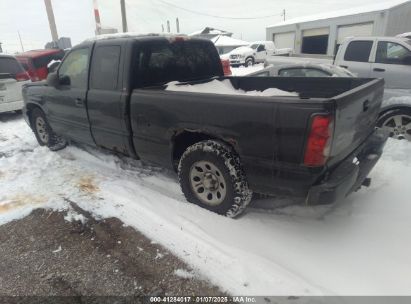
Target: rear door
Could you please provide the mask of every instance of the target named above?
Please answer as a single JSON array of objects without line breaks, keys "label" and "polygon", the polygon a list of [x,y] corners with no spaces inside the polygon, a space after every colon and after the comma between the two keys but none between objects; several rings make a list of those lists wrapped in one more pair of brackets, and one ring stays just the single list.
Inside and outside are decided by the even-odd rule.
[{"label": "rear door", "polygon": [[125,123],[127,91],[122,89],[123,74],[125,55],[126,41],[112,42],[109,40],[105,41],[97,42],[94,48],[90,76],[90,88],[87,99],[87,106],[92,134],[97,145],[106,148],[127,154],[129,135]]},{"label": "rear door", "polygon": [[342,57],[338,63],[339,66],[346,68],[360,77],[370,77],[371,73],[371,64],[370,60],[373,47],[374,43],[374,39],[366,39],[362,40],[356,40],[348,42],[346,46],[345,50],[342,50]]},{"label": "rear door", "polygon": [[58,69],[58,74],[60,85],[56,87],[48,86],[45,95],[48,118],[52,128],[59,134],[63,134],[68,137],[76,141],[84,143],[93,143],[90,131],[86,108],[86,102],[88,86],[88,81],[89,61],[91,50],[91,45],[74,49],[69,53]]},{"label": "rear door", "polygon": [[375,58],[375,63],[372,64],[371,77],[376,78],[384,78],[386,88],[401,89],[411,89],[411,79],[410,81],[411,73],[411,42],[408,48],[404,45],[394,42],[386,41],[379,39],[377,42],[377,46]]}]

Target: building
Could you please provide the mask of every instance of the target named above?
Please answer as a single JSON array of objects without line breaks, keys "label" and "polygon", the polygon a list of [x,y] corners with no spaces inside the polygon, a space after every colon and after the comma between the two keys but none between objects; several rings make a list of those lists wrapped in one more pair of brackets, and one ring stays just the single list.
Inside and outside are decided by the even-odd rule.
[{"label": "building", "polygon": [[275,42],[276,48],[292,48],[296,54],[319,54],[331,56],[335,55],[339,46],[345,38],[356,36],[394,36],[398,34],[411,31],[411,1],[395,0],[388,3],[382,3],[339,11],[326,13],[318,15],[293,19],[267,27],[266,30],[266,38]]},{"label": "building", "polygon": [[110,27],[101,27],[97,29],[96,28],[95,34],[98,35],[113,34],[118,33],[118,29]]},{"label": "building", "polygon": [[62,49],[68,49],[72,47],[71,40],[70,38],[66,37],[61,37],[56,41],[48,42],[45,46],[46,49],[51,49],[55,48]]},{"label": "building", "polygon": [[217,29],[210,27],[206,27],[203,29],[189,34],[189,36],[200,38],[210,39],[214,38],[219,35],[221,35],[231,37],[233,33],[222,30]]},{"label": "building", "polygon": [[219,35],[211,39],[211,40],[215,45],[220,55],[228,53],[234,49],[239,47],[242,46],[246,46],[250,44],[249,42],[237,39],[232,38],[228,36],[220,35]]}]

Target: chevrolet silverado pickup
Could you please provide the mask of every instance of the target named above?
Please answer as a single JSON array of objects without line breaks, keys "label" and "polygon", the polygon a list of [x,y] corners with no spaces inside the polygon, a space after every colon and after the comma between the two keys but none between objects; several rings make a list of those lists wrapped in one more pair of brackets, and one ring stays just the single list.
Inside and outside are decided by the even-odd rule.
[{"label": "chevrolet silverado pickup", "polygon": [[[49,74],[47,81],[26,85],[23,90],[25,105],[23,114],[40,144],[54,150],[64,148],[69,141],[93,145],[177,171],[182,191],[188,201],[219,214],[233,217],[241,213],[250,201],[253,192],[271,195],[288,195],[303,198],[306,204],[322,204],[336,202],[369,182],[367,176],[381,155],[387,136],[375,127],[384,91],[384,81],[380,79],[346,78],[256,77],[225,77],[217,51],[211,41],[177,36],[134,36],[125,34],[86,41],[71,49],[54,73]],[[234,87],[236,94],[222,94],[219,89],[203,92],[198,88],[218,82]],[[176,87],[191,87],[189,91],[167,89],[171,82]],[[276,90],[289,94],[253,94]]]}]

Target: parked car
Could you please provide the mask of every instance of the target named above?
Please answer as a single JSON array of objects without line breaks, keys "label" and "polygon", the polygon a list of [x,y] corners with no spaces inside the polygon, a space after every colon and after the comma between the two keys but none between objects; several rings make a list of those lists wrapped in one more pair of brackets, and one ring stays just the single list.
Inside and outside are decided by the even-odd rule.
[{"label": "parked car", "polygon": [[408,33],[403,33],[396,36],[397,37],[399,37],[411,39],[411,32],[406,32]]},{"label": "parked car", "polygon": [[337,53],[334,64],[346,68],[360,77],[380,78],[384,78],[386,88],[393,89],[411,89],[411,40],[406,38],[394,37],[356,37],[345,40],[341,45]]},{"label": "parked car", "polygon": [[247,67],[256,63],[260,63],[264,62],[267,57],[272,56],[277,54],[281,54],[285,55],[293,51],[290,49],[276,49],[273,41],[257,41],[247,46],[239,47],[235,49],[228,53],[231,66],[238,66],[243,65]]},{"label": "parked car", "polygon": [[[39,144],[54,150],[64,148],[68,140],[101,147],[177,171],[182,190],[187,200],[216,213],[232,217],[240,214],[251,200],[252,192],[268,194],[285,194],[304,198],[306,204],[332,203],[368,184],[367,175],[378,161],[387,138],[382,130],[376,130],[375,126],[382,100],[384,83],[382,79],[291,77],[225,77],[218,53],[211,41],[193,38],[154,35],[146,36],[132,36],[125,34],[87,41],[73,48],[65,57],[56,72],[49,75],[47,81],[26,85],[23,90],[25,105],[23,115],[33,131]],[[167,90],[171,83],[175,86],[195,87],[197,92]],[[227,95],[212,87],[216,83],[236,91]],[[275,95],[256,96],[256,90]],[[216,93],[203,93],[203,85]]]},{"label": "parked car", "polygon": [[12,111],[19,111],[23,108],[22,85],[30,82],[30,78],[26,71],[22,67],[16,59],[15,57],[7,55],[0,55],[0,113]]},{"label": "parked car", "polygon": [[46,80],[48,73],[48,65],[52,60],[57,61],[61,60],[65,56],[65,51],[60,49],[45,49],[43,50],[33,50],[29,51],[16,55],[17,60],[21,63],[23,67],[29,74],[32,81],[37,81]]},{"label": "parked car", "polygon": [[307,63],[285,63],[283,64],[275,65],[271,65],[265,68],[255,72],[249,74],[246,76],[253,76],[266,77],[270,76],[291,77],[356,77],[355,75],[346,69],[333,65],[329,64]]}]

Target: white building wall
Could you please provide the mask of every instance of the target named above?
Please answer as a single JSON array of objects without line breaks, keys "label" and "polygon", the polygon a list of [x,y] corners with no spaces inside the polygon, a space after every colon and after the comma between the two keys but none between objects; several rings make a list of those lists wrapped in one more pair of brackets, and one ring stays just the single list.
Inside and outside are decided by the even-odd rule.
[{"label": "white building wall", "polygon": [[329,56],[333,56],[336,45],[338,28],[340,26],[367,23],[373,22],[374,26],[372,35],[377,36],[381,36],[385,34],[387,25],[388,15],[388,11],[380,11],[378,12],[373,12],[347,16],[343,16],[330,19],[317,20],[305,22],[298,24],[291,24],[282,26],[268,27],[266,30],[266,39],[273,41],[273,34],[278,33],[283,33],[293,31],[296,33],[295,44],[295,53],[301,53],[302,39],[302,34],[303,30],[329,27],[329,37],[327,55]]},{"label": "white building wall", "polygon": [[411,31],[411,2],[408,2],[393,8],[388,12],[387,19],[387,24],[386,29],[384,33],[385,36],[394,36],[402,33]]}]

